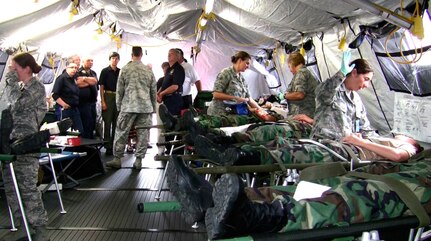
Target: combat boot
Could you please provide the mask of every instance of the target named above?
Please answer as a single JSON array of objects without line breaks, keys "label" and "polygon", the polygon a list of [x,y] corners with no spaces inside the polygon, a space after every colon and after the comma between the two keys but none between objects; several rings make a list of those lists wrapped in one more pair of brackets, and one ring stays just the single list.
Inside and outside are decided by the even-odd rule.
[{"label": "combat boot", "polygon": [[134,160],[136,161],[133,163],[133,168],[136,169],[141,169],[142,167],[142,158],[138,157]]},{"label": "combat boot", "polygon": [[198,175],[186,166],[183,160],[179,157],[174,155],[170,160],[167,171],[167,182],[171,192],[174,195],[181,205],[181,213],[185,219],[186,222],[190,224],[204,220],[206,211],[208,208],[213,206],[212,193],[214,187],[202,177]]},{"label": "combat boot", "polygon": [[117,169],[121,169],[121,158],[119,158],[115,157],[113,160],[106,162],[106,166],[112,168]]},{"label": "combat boot", "polygon": [[227,149],[219,155],[221,161],[222,159],[223,161],[223,165],[228,166],[237,165],[235,166],[244,165],[259,165],[261,164],[260,160],[261,156],[259,151],[251,150],[244,150],[238,147],[233,147]]},{"label": "combat boot", "polygon": [[159,107],[159,116],[163,123],[164,128],[167,130],[173,130],[176,124],[177,120],[169,111],[165,104],[161,104]]},{"label": "combat boot", "polygon": [[252,203],[247,197],[244,192],[244,185],[242,180],[235,174],[225,174],[216,182],[213,194],[214,204],[214,208],[208,209],[205,218],[208,237],[210,240],[215,239],[246,235],[253,233],[270,233],[280,231],[287,223],[287,211],[281,201],[277,200],[272,203]]},{"label": "combat boot", "polygon": [[224,152],[226,148],[226,147],[219,144],[217,144],[213,142],[206,137],[201,135],[198,135],[195,139],[194,144],[195,142],[195,150],[197,154],[206,158],[219,165],[223,165],[223,163],[220,158],[220,154]]},{"label": "combat boot", "polygon": [[196,122],[192,113],[193,112],[187,111],[186,111],[183,116],[185,123],[185,125],[189,131],[192,142],[194,142],[197,136],[200,135],[205,135],[207,134],[207,130],[198,122]]},{"label": "combat boot", "polygon": [[33,237],[32,238],[33,241],[50,241],[50,239],[47,233],[46,227],[44,226],[36,226],[35,229],[35,233]]},{"label": "combat boot", "polygon": [[209,133],[204,137],[206,137],[214,143],[227,146],[228,145],[236,144],[237,143],[235,139],[230,136],[227,136],[213,133]]},{"label": "combat boot", "polygon": [[179,131],[186,130],[188,129],[186,125],[186,122],[184,116],[180,116],[182,117],[176,118],[175,124],[173,128],[174,131]]}]

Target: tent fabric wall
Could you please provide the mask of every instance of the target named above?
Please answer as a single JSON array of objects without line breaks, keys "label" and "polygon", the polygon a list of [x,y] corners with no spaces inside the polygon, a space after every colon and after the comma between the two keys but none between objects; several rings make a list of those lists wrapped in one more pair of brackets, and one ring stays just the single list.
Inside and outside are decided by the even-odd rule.
[{"label": "tent fabric wall", "polygon": [[[131,46],[136,45],[142,46],[144,50],[143,63],[151,64],[157,79],[162,76],[161,63],[167,60],[167,53],[170,48],[182,48],[188,61],[194,65],[201,78],[203,89],[211,90],[217,75],[222,69],[231,65],[230,57],[240,50],[244,50],[255,56],[265,57],[267,49],[275,50],[273,56],[273,63],[280,78],[280,90],[285,90],[292,77],[287,67],[287,55],[279,42],[289,43],[296,46],[309,39],[313,40],[316,59],[319,70],[319,79],[324,80],[337,72],[340,66],[341,52],[338,48],[338,41],[344,30],[339,18],[348,18],[357,34],[360,24],[371,24],[381,19],[344,1],[324,0],[299,0],[241,1],[233,0],[215,1],[213,12],[216,16],[215,21],[209,21],[203,35],[199,55],[195,53],[193,61],[190,57],[192,47],[196,46],[196,24],[206,0],[190,1],[185,0],[147,1],[81,0],[79,13],[69,21],[70,1],[52,0],[44,7],[26,0],[15,0],[3,3],[2,10],[8,12],[17,10],[16,17],[0,21],[0,47],[4,49],[16,46],[22,41],[32,49],[37,49],[36,55],[40,64],[47,52],[55,53],[65,58],[71,55],[90,56],[95,60],[93,68],[99,75],[102,68],[108,66],[108,56],[111,51],[117,51],[121,54],[120,68],[130,60]],[[360,52],[375,68],[373,84],[389,123],[393,121],[393,106],[394,94],[390,90],[369,42],[365,41],[360,47]],[[371,123],[375,128],[387,133],[391,128],[386,124],[372,87],[360,92],[367,109]],[[249,69],[245,74],[254,97],[271,91],[265,85],[265,75]],[[111,37],[110,23],[116,23],[117,32],[122,29],[121,49]],[[390,0],[378,0],[378,4],[389,9],[394,10],[399,7],[399,2]],[[97,34],[98,25],[96,21],[100,15],[104,19],[103,34]],[[29,11],[30,5],[24,13],[16,4],[23,4],[25,1],[29,4],[34,4],[34,11]],[[356,36],[348,29],[347,42],[352,41]],[[357,50],[352,50],[353,58],[362,57]],[[414,1],[408,0],[403,2],[406,6]]]}]

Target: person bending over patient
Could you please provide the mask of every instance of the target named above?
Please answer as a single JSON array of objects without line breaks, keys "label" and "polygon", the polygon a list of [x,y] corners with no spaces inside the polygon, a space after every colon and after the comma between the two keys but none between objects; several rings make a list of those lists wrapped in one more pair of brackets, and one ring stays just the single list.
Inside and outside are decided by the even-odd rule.
[{"label": "person bending over patient", "polygon": [[311,117],[314,117],[315,107],[315,90],[318,82],[310,71],[306,68],[305,64],[305,60],[303,56],[299,53],[291,53],[288,58],[288,62],[289,70],[294,74],[293,78],[290,83],[286,92],[281,95],[281,99],[286,99],[288,103],[289,116],[294,116],[298,114],[305,114]]},{"label": "person bending over patient", "polygon": [[213,95],[213,99],[207,111],[208,115],[214,115],[216,116],[226,114],[226,107],[223,101],[231,101],[233,100],[237,103],[247,103],[251,108],[255,108],[259,109],[261,108],[254,100],[250,95],[247,85],[244,78],[241,73],[245,71],[249,66],[251,57],[248,53],[243,51],[240,51],[231,57],[232,66],[224,69],[219,73],[216,79],[214,84]]}]

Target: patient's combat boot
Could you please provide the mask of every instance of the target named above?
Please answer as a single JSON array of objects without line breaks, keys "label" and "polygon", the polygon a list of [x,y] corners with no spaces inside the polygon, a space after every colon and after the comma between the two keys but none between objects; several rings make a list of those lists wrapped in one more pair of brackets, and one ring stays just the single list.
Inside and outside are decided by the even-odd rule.
[{"label": "patient's combat boot", "polygon": [[277,232],[287,224],[287,213],[282,202],[278,200],[271,203],[254,203],[249,200],[245,194],[243,181],[236,174],[224,174],[216,183],[213,193],[214,207],[209,209],[206,214],[205,221],[209,240],[215,239],[246,235],[252,233]]},{"label": "patient's combat boot", "polygon": [[163,123],[164,128],[167,130],[173,130],[177,121],[177,119],[171,114],[166,106],[167,105],[161,104],[159,107],[159,116]]},{"label": "patient's combat boot", "polygon": [[224,145],[230,145],[235,144],[237,143],[235,139],[230,136],[227,136],[213,133],[209,133],[205,136],[214,143]]},{"label": "patient's combat boot", "polygon": [[243,149],[236,147],[232,147],[234,148],[229,148],[227,149],[219,155],[221,161],[222,160],[223,161],[223,165],[228,166],[237,165],[235,166],[244,165],[257,165],[261,164],[260,160],[261,156],[259,151],[251,150],[241,150]]},{"label": "patient's combat boot", "polygon": [[117,169],[121,169],[121,159],[116,157],[113,160],[106,162],[106,166],[112,168]]},{"label": "patient's combat boot", "polygon": [[133,163],[133,168],[136,169],[140,170],[142,167],[142,158],[138,157],[134,160],[136,161]]},{"label": "patient's combat boot", "polygon": [[171,192],[181,204],[181,212],[186,221],[191,224],[191,223],[203,221],[205,217],[205,213],[208,208],[213,206],[213,202],[211,194],[213,189],[211,184],[188,168],[180,157],[174,155],[169,162],[167,172],[167,182]]},{"label": "patient's combat boot", "polygon": [[50,241],[50,239],[47,233],[46,227],[44,226],[36,226],[35,229],[35,233],[33,237],[32,238],[33,241]]},{"label": "patient's combat boot", "polygon": [[46,147],[46,144],[49,142],[50,138],[50,132],[47,130],[43,131],[37,132],[36,133],[26,136],[20,139],[14,141],[10,144],[11,152],[19,155],[27,153],[33,153],[40,152],[41,147]]},{"label": "patient's combat boot", "polygon": [[220,154],[223,153],[226,148],[227,147],[213,142],[206,137],[201,135],[198,135],[195,139],[195,150],[197,154],[206,158],[217,164],[222,165],[223,165],[223,163],[220,158]]},{"label": "patient's combat boot", "polygon": [[199,135],[205,135],[207,134],[207,130],[198,122],[196,122],[193,115],[190,111],[186,111],[183,116],[185,123],[185,125],[189,131],[192,142],[195,142],[196,137]]}]

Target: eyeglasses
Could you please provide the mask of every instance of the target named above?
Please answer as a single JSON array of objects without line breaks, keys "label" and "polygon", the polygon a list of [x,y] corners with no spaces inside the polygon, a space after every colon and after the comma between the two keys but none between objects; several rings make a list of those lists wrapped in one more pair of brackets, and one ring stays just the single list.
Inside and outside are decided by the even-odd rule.
[{"label": "eyeglasses", "polygon": [[79,69],[78,68],[77,66],[69,66],[67,68]]}]

